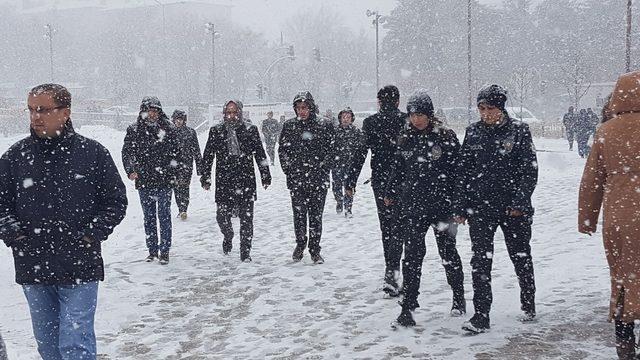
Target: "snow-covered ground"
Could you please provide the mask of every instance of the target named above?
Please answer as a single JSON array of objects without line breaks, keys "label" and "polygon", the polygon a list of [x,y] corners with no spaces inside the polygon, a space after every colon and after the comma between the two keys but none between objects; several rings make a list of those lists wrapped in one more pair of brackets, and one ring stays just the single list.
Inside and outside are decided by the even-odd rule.
[{"label": "snow-covered ground", "polygon": [[[300,358],[323,359],[609,359],[615,356],[612,325],[606,322],[609,282],[600,234],[590,237],[576,233],[577,189],[584,161],[567,149],[565,140],[536,139],[541,176],[533,199],[536,207],[532,244],[536,276],[538,322],[524,325],[516,320],[520,313],[517,281],[499,231],[497,236],[493,276],[494,299],[491,332],[476,336],[465,336],[459,326],[466,318],[450,318],[451,295],[431,232],[427,239],[427,253],[415,329],[392,331],[390,324],[401,310],[395,300],[384,299],[379,289],[384,271],[378,222],[370,186],[358,186],[352,220],[336,215],[331,195],[327,200],[322,244],[325,265],[312,265],[307,253],[301,263],[292,263],[290,256],[294,247],[291,204],[281,169],[272,167],[273,185],[266,191],[260,188],[255,209],[255,236],[251,263],[240,263],[236,236],[232,256],[222,255],[222,240],[215,219],[214,193],[202,191],[196,178],[191,185],[192,199],[188,221],[174,220],[173,248],[169,267],[142,261],[146,254],[141,207],[132,183],[127,181],[130,205],[125,220],[103,246],[107,280],[101,284],[96,322],[100,359],[293,359]],[[2,245],[0,249],[0,330],[7,344],[10,359],[37,359],[28,310],[20,287],[15,284],[11,252]],[[118,164],[124,133],[101,127],[84,127],[78,132],[105,144]],[[471,254],[467,227],[460,227],[457,246],[463,259],[468,310],[473,309],[469,261]],[[18,137],[0,139],[0,152],[4,152]]]}]

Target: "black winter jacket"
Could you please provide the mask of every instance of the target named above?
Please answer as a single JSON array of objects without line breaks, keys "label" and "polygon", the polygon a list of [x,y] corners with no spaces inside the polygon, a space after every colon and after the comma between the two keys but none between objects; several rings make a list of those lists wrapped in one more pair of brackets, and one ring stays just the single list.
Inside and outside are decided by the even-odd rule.
[{"label": "black winter jacket", "polygon": [[454,198],[455,186],[455,178],[457,170],[460,144],[454,131],[437,122],[429,125],[425,130],[419,130],[410,125],[401,134],[398,139],[397,151],[386,193],[386,197],[400,203],[402,217],[417,219],[416,223],[424,225],[427,229],[430,224],[450,221],[453,215],[452,203]]},{"label": "black winter jacket", "polygon": [[336,154],[335,167],[339,168],[350,169],[355,155],[361,152],[363,147],[365,146],[365,141],[363,131],[352,125],[347,127],[339,126],[336,128],[335,143],[335,150]]},{"label": "black winter jacket", "polygon": [[197,176],[201,176],[201,165],[202,157],[196,131],[189,127],[184,126],[180,127],[176,127],[176,133],[178,141],[178,148],[177,159],[178,163],[177,176],[178,183],[190,183],[193,171],[193,164],[195,160]]},{"label": "black winter jacket", "polygon": [[139,116],[135,124],[130,125],[127,129],[122,150],[122,160],[126,174],[138,173],[138,178],[135,182],[136,189],[172,188],[176,185],[179,146],[175,127],[162,112],[160,119],[155,124],[149,124]]},{"label": "black winter jacket", "polygon": [[367,156],[367,151],[371,149],[371,180],[373,186],[379,186],[385,183],[390,175],[391,169],[397,148],[397,138],[407,123],[407,115],[396,108],[391,107],[387,107],[364,120],[362,129],[365,139],[365,146],[355,153],[347,184],[347,188],[355,188],[359,176]]},{"label": "black winter jacket", "polygon": [[532,194],[537,184],[538,168],[536,153],[528,125],[520,121],[507,118],[500,125],[490,126],[481,121],[472,124],[467,128],[464,141],[460,153],[457,184],[458,189],[456,204],[454,210],[457,215],[467,218],[478,216],[499,216],[505,214],[508,209],[519,210],[529,217],[533,216],[534,210],[531,201]]},{"label": "black winter jacket", "polygon": [[224,123],[218,124],[210,129],[208,138],[203,155],[201,184],[204,186],[212,184],[211,177],[212,166],[215,158],[216,163],[215,178],[215,203],[236,204],[240,202],[253,201],[257,199],[254,158],[260,172],[262,184],[266,185],[271,183],[271,177],[265,151],[262,144],[257,127],[244,122],[235,129],[240,151],[240,156],[231,156],[228,147],[228,132]]},{"label": "black winter jacket", "polygon": [[[95,141],[76,134],[69,124],[64,134],[55,139],[43,140],[33,134],[13,145],[0,159],[0,237],[13,251],[15,266],[16,282],[20,284],[32,284],[65,285],[104,279],[103,260],[101,254],[101,245],[124,218],[127,205],[126,190],[114,162],[107,149]],[[86,235],[91,241],[83,240]]]},{"label": "black winter jacket", "polygon": [[335,155],[335,129],[329,121],[318,118],[314,113],[307,121],[296,118],[289,119],[284,123],[279,142],[279,156],[281,167],[287,178],[287,187],[291,190],[307,190],[311,191],[329,187],[329,174],[334,165]]}]

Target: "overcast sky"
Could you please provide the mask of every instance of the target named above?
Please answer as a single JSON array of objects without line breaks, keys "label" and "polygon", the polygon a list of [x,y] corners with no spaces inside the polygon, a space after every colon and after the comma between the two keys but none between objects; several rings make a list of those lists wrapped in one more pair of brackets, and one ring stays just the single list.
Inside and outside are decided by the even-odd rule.
[{"label": "overcast sky", "polygon": [[[378,10],[382,15],[387,14],[396,6],[397,0],[318,0],[314,1],[288,0],[227,0],[226,3],[233,5],[233,12],[234,20],[241,23],[255,31],[264,33],[267,39],[271,41],[279,40],[280,32],[284,21],[295,15],[301,7],[316,7],[324,6],[341,10],[348,22],[355,30],[364,29],[372,29],[372,18],[367,18],[365,10]],[[501,4],[503,0],[479,0],[485,4]]]}]

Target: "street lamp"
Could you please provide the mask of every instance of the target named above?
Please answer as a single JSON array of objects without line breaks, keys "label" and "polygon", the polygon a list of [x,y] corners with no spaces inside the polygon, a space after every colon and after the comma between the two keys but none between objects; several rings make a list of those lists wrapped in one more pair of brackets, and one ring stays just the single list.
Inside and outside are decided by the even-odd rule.
[{"label": "street lamp", "polygon": [[375,27],[376,35],[376,92],[380,88],[379,83],[379,23],[384,23],[385,19],[384,21],[382,14],[381,16],[378,11],[373,11],[367,10],[366,13],[367,17],[374,17],[372,23]]},{"label": "street lamp", "polygon": [[215,104],[215,37],[219,37],[219,33],[215,31],[215,25],[211,22],[207,22],[205,25],[205,29],[207,33],[211,34],[211,96],[212,104]]},{"label": "street lamp", "polygon": [[47,24],[44,26],[45,30],[44,38],[49,40],[50,58],[50,73],[51,81],[53,82],[54,77],[53,76],[53,37],[56,30],[51,24]]}]

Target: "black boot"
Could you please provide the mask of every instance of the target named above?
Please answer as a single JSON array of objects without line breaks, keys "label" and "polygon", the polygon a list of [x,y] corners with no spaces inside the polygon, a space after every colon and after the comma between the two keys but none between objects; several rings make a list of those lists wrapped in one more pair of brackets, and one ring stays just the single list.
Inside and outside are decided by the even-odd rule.
[{"label": "black boot", "polygon": [[454,317],[459,317],[465,314],[466,314],[466,302],[463,291],[462,293],[454,293],[452,306],[450,314]]},{"label": "black boot", "polygon": [[395,275],[396,271],[390,269],[386,269],[383,287],[383,291],[391,297],[396,297],[400,295],[400,289]]},{"label": "black boot", "polygon": [[337,202],[336,205],[336,212],[337,214],[341,214],[343,210],[343,206],[342,202]]},{"label": "black boot", "polygon": [[476,312],[470,320],[463,323],[462,329],[472,334],[479,334],[488,331],[490,327],[490,322],[489,317]]},{"label": "black boot", "polygon": [[306,246],[306,245],[301,243],[297,243],[297,244],[292,255],[292,258],[294,262],[298,262],[302,260]]},{"label": "black boot", "polygon": [[397,324],[404,327],[411,327],[416,325],[416,323],[412,315],[412,310],[411,310],[407,308],[403,308],[400,314],[396,320]]}]

